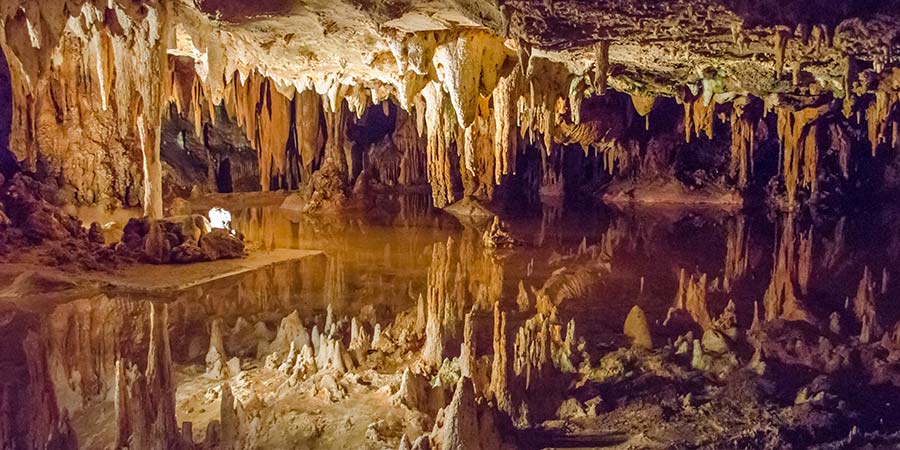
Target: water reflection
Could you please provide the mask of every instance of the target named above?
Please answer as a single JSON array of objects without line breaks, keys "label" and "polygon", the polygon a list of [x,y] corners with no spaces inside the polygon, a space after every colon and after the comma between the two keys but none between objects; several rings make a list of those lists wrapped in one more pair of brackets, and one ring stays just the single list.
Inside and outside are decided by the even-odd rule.
[{"label": "water reflection", "polygon": [[[321,249],[329,255],[326,271],[326,296],[339,304],[375,301],[399,304],[415,302],[415,293],[425,292],[432,245],[452,238],[457,249],[449,257],[471,275],[472,300],[498,296],[503,304],[515,305],[519,282],[537,289],[565,262],[559,256],[576,253],[580,247],[598,247],[609,261],[610,271],[603,278],[603,288],[577,306],[606,313],[610,326],[618,324],[632,304],[641,304],[653,319],[662,319],[675,298],[681,271],[708,277],[712,292],[736,303],[743,323],[752,319],[753,303],[760,302],[767,318],[811,319],[807,314],[826,315],[843,305],[844,298],[853,296],[866,267],[888,280],[900,248],[898,235],[889,224],[896,211],[886,210],[852,218],[817,219],[763,214],[724,213],[719,211],[617,210],[595,205],[569,210],[558,204],[545,205],[539,214],[506,217],[512,234],[524,244],[512,250],[484,258],[481,231],[463,225],[443,212],[429,208],[427,199],[418,195],[389,198],[378,207],[353,216],[320,218],[300,217],[273,206],[234,210],[233,224],[256,249],[282,248]],[[488,279],[504,281],[490,296],[474,286]],[[894,290],[886,280],[886,290]]]},{"label": "water reflection", "polygon": [[[831,325],[832,330],[867,339],[876,339],[897,320],[897,290],[890,276],[900,254],[900,234],[894,226],[899,212],[890,208],[849,218],[818,218],[704,211],[616,210],[597,205],[575,208],[547,205],[537,214],[506,215],[510,231],[522,244],[507,250],[487,251],[482,229],[461,223],[447,213],[429,208],[424,196],[389,197],[359,214],[325,217],[298,216],[275,205],[244,207],[229,204],[233,225],[257,251],[284,248],[323,250],[323,256],[300,262],[282,264],[179,292],[173,299],[95,292],[55,305],[35,307],[19,298],[0,304],[0,335],[3,339],[0,379],[0,423],[8,423],[16,410],[35,414],[47,406],[35,392],[53,391],[58,407],[77,412],[89,401],[110,398],[117,357],[144,365],[148,338],[148,301],[167,301],[173,359],[184,364],[200,362],[208,346],[210,322],[220,319],[235,337],[242,329],[273,330],[280,319],[297,308],[303,317],[322,315],[330,304],[338,315],[357,315],[363,309],[383,322],[406,310],[425,311],[431,326],[424,324],[426,333],[443,333],[424,354],[437,360],[458,350],[466,314],[477,310],[481,326],[497,302],[508,313],[511,327],[522,326],[532,305],[542,310],[542,302],[557,305],[560,323],[575,319],[578,334],[591,342],[619,332],[630,307],[639,303],[652,321],[663,321],[672,306],[681,306],[699,322],[715,320],[732,303],[741,328],[749,327],[756,314],[767,320],[782,318]],[[254,355],[254,345],[226,343],[229,353]],[[492,331],[484,326],[476,328],[481,354],[491,353],[483,335]],[[49,415],[40,419],[47,427],[59,417]]]}]

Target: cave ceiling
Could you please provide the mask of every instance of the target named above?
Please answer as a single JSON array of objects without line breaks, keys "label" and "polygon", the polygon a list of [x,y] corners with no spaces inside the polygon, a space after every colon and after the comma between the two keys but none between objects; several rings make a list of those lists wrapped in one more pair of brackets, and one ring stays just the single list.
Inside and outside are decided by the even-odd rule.
[{"label": "cave ceiling", "polygon": [[640,0],[592,1],[367,1],[257,1],[208,0],[178,3],[176,15],[189,34],[208,33],[225,46],[222,52],[240,71],[255,67],[266,75],[290,84],[330,76],[363,81],[388,80],[400,76],[390,45],[407,34],[478,29],[503,39],[510,52],[543,56],[564,63],[574,75],[590,72],[598,59],[599,42],[609,41],[610,86],[617,90],[675,97],[680,86],[698,90],[706,79],[719,92],[764,96],[773,93],[812,95],[831,91],[842,97],[849,61],[878,69],[886,65],[896,52],[899,21],[897,1],[779,1],[713,0],[653,1]]}]

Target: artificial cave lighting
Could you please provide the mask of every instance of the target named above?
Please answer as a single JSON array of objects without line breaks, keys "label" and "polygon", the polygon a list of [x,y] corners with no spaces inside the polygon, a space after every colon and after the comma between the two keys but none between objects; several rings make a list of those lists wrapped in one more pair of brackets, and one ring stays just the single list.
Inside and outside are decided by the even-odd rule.
[{"label": "artificial cave lighting", "polygon": [[208,215],[210,228],[217,229],[215,228],[222,229],[231,230],[232,215],[229,211],[222,208],[215,207],[209,210]]}]

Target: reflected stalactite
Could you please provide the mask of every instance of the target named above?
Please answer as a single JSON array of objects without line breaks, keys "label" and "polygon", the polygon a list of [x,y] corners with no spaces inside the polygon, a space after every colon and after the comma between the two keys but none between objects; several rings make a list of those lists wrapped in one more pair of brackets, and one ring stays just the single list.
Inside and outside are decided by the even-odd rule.
[{"label": "reflected stalactite", "polygon": [[878,320],[877,308],[876,285],[873,279],[872,274],[868,266],[866,266],[857,288],[856,294],[853,300],[853,312],[861,327],[859,338],[860,342],[864,343],[868,343],[876,341],[883,335],[884,331]]},{"label": "reflected stalactite", "polygon": [[685,270],[682,268],[679,273],[679,278],[678,289],[675,300],[675,309],[680,310],[687,311],[695,323],[696,323],[704,330],[713,329],[713,318],[708,308],[707,291],[707,274],[701,274],[698,277],[693,274],[686,278]]},{"label": "reflected stalactite", "polygon": [[807,289],[811,273],[812,251],[812,230],[804,232],[796,229],[797,225],[793,216],[787,214],[780,222],[780,232],[775,249],[771,279],[763,300],[766,321],[778,319],[807,321],[811,323],[815,320],[804,304],[803,298]]},{"label": "reflected stalactite", "polygon": [[750,254],[750,242],[749,238],[750,232],[746,217],[742,215],[737,215],[729,219],[726,224],[726,247],[725,270],[724,274],[726,286],[730,288],[734,286],[734,283],[739,281],[743,278],[747,271]]},{"label": "reflected stalactite", "polygon": [[0,447],[11,449],[76,449],[80,447],[71,425],[69,411],[58,403],[52,371],[47,358],[48,351],[46,337],[26,325],[18,330],[13,330],[8,323],[0,329],[10,334],[5,345],[1,346],[4,354],[4,370],[10,371],[12,376],[5,382],[0,385]]},{"label": "reflected stalactite", "polygon": [[324,292],[323,291],[324,298],[331,304],[342,305],[348,300],[347,295],[347,287],[345,277],[344,257],[338,254],[327,256],[327,263],[325,271]]},{"label": "reflected stalactite", "polygon": [[434,243],[432,250],[432,257],[427,280],[425,343],[422,352],[422,360],[428,364],[435,366],[440,365],[449,346],[448,342],[453,338],[460,318],[456,313],[457,305],[462,299],[454,297],[455,292],[451,269],[453,265],[451,255],[454,246],[454,242],[451,237],[446,244]]},{"label": "reflected stalactite", "polygon": [[142,372],[136,363],[118,360],[116,364],[116,391],[115,400],[117,429],[116,448],[128,448],[137,450],[167,448],[176,448],[180,442],[180,434],[176,423],[175,410],[175,385],[168,328],[167,309],[165,305],[158,306],[150,304],[150,324],[149,345],[145,368]]},{"label": "reflected stalactite", "polygon": [[540,230],[537,236],[536,245],[542,246],[549,242],[547,241],[548,235],[558,234],[557,228],[561,220],[563,212],[562,206],[553,202],[541,202],[541,213],[542,211]]},{"label": "reflected stalactite", "polygon": [[842,263],[843,258],[846,258],[847,246],[847,217],[841,217],[838,221],[834,228],[832,240],[825,239],[822,246],[822,250],[824,255],[821,259],[823,269],[830,271],[836,271]]}]

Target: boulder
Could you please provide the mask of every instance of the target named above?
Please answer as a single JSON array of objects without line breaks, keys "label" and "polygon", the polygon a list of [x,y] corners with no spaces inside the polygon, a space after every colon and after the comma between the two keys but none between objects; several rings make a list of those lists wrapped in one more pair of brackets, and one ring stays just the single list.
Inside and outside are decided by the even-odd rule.
[{"label": "boulder", "polygon": [[192,243],[186,242],[171,249],[171,261],[174,263],[185,264],[206,261],[210,259],[206,252],[198,246]]},{"label": "boulder", "polygon": [[201,236],[199,241],[200,247],[212,260],[232,258],[240,258],[243,254],[244,244],[240,239],[233,235],[229,231],[222,229],[215,229],[208,233]]},{"label": "boulder", "polygon": [[168,217],[161,220],[167,232],[175,235],[178,241],[176,245],[183,243],[189,243],[198,244],[202,235],[210,231],[211,227],[207,218],[201,215],[182,215]]},{"label": "boulder", "polygon": [[148,262],[156,264],[162,264],[169,261],[171,246],[164,230],[162,223],[158,222],[154,222],[150,227],[148,232],[143,242],[143,256]]}]

